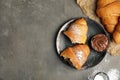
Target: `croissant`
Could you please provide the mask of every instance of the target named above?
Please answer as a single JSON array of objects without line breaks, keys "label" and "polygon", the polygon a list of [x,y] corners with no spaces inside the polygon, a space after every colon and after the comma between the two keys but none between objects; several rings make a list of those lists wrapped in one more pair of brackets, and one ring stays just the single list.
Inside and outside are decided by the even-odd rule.
[{"label": "croissant", "polygon": [[86,20],[83,18],[81,18],[76,20],[72,23],[71,24],[65,32],[64,30],[64,34],[73,42],[71,43],[80,43],[84,44],[86,42],[87,38],[88,27],[87,24]]},{"label": "croissant", "polygon": [[88,46],[89,45],[82,45],[78,44],[72,47],[69,47],[62,51],[60,55],[61,56],[65,59],[63,60],[67,60],[68,62],[68,59],[71,64],[72,62],[72,64],[76,69],[80,70],[84,64],[87,60],[89,53],[90,55],[90,50]]},{"label": "croissant", "polygon": [[118,44],[120,44],[120,20],[119,18],[119,23],[118,23],[114,32],[113,33],[113,40]]},{"label": "croissant", "polygon": [[105,26],[106,30],[110,33],[114,33],[113,32],[115,29],[115,27],[118,23],[118,19],[120,16],[120,1],[118,0],[98,0],[97,4],[97,8],[96,12],[98,16],[99,17],[100,17],[102,22]]}]

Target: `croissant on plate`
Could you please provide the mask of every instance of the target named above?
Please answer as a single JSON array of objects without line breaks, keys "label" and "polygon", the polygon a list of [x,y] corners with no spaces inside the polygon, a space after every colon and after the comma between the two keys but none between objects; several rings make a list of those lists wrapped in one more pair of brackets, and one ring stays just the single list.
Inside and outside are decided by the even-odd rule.
[{"label": "croissant on plate", "polygon": [[113,33],[117,24],[118,24],[118,19],[120,16],[120,0],[98,0],[97,3],[97,8],[96,12],[98,17],[100,17],[102,22],[105,26],[106,30],[110,33]]},{"label": "croissant on plate", "polygon": [[72,47],[69,47],[62,51],[60,55],[61,56],[63,57],[65,61],[70,62],[68,63],[72,64],[72,67],[73,65],[76,69],[80,70],[84,64],[87,60],[89,53],[90,55],[90,50],[88,46],[89,45],[84,45],[78,44]]},{"label": "croissant on plate", "polygon": [[72,42],[73,43],[78,43],[85,44],[86,40],[87,40],[87,36],[88,28],[86,20],[83,18],[81,18],[74,21],[74,22],[70,24],[70,25],[66,31],[64,31],[64,33]]}]

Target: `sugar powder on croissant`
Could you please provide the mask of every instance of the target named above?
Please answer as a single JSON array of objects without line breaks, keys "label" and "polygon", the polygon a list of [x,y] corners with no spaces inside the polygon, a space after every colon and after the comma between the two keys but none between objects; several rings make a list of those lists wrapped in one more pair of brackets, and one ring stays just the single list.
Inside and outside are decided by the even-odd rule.
[{"label": "sugar powder on croissant", "polygon": [[66,31],[64,31],[64,33],[72,42],[73,43],[78,43],[85,44],[86,40],[87,40],[87,36],[88,28],[86,20],[83,18],[81,18],[74,21],[74,22],[70,24],[70,25]]}]

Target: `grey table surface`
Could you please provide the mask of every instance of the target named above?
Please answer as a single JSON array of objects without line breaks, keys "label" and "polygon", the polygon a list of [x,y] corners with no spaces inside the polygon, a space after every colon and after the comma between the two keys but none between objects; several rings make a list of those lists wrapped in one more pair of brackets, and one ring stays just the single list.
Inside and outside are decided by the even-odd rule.
[{"label": "grey table surface", "polygon": [[120,66],[120,56],[115,56],[117,57],[110,56],[107,52],[107,54],[102,62],[96,66],[92,68],[86,70],[78,71],[70,67],[65,65],[58,57],[56,51],[55,44],[55,40],[57,32],[60,29],[61,25],[72,18],[80,17],[84,16],[79,7],[76,5],[75,0],[0,0],[0,80],[88,80],[87,78],[91,75],[96,72],[102,71],[106,72],[112,68],[120,70],[119,64]]}]

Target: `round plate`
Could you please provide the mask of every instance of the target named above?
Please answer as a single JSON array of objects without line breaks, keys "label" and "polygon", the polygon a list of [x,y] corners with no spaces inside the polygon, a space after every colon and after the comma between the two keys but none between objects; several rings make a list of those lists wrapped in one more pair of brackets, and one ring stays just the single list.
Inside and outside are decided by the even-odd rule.
[{"label": "round plate", "polygon": [[[83,66],[82,69],[84,69],[92,67],[96,65],[101,62],[101,61],[104,57],[106,53],[106,51],[99,53],[101,52],[97,52],[92,49],[90,43],[92,37],[97,34],[101,33],[107,35],[105,30],[101,25],[94,21],[88,18],[85,18],[87,22],[88,27],[87,40],[86,44],[88,44],[90,48],[91,49],[90,54],[88,57],[87,61],[86,62]],[[58,56],[61,52],[62,51],[66,48],[72,46],[73,45],[69,39],[68,40],[68,36],[67,38],[63,33],[63,31],[65,31],[73,21],[77,20],[76,19],[72,19],[70,20],[63,25],[59,31],[57,35],[56,42],[56,46],[58,54]],[[61,59],[61,60],[65,61],[62,59]]]}]

